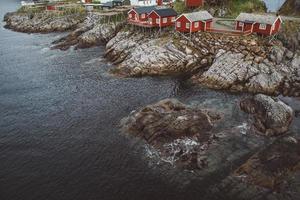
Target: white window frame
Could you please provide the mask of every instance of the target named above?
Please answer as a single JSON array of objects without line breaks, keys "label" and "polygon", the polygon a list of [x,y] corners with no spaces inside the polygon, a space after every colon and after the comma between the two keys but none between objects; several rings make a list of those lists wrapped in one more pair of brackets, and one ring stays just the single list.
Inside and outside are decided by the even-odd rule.
[{"label": "white window frame", "polygon": [[132,18],[132,14],[129,14],[129,18]]},{"label": "white window frame", "polygon": [[160,19],[158,18],[156,18],[156,24],[160,24]]},{"label": "white window frame", "polygon": [[260,24],[259,27],[260,30],[266,30],[267,26],[266,24]]},{"label": "white window frame", "polygon": [[167,18],[161,18],[163,19],[162,22],[163,24],[167,23]]},{"label": "white window frame", "polygon": [[178,21],[177,20],[176,25],[178,28],[181,28],[181,23],[182,22]]},{"label": "white window frame", "polygon": [[152,22],[152,18],[149,18],[148,21],[149,24],[152,24],[153,20]]},{"label": "white window frame", "polygon": [[244,22],[238,22],[238,26],[241,27],[243,27],[244,26]]},{"label": "white window frame", "polygon": [[195,28],[198,28],[199,26],[199,22],[195,22],[194,25]]},{"label": "white window frame", "polygon": [[174,17],[172,17],[171,20],[173,22],[175,22],[176,18]]},{"label": "white window frame", "polygon": [[141,14],[141,18],[145,18],[145,14]]},{"label": "white window frame", "polygon": [[190,22],[186,23],[186,28],[189,29],[190,27]]}]

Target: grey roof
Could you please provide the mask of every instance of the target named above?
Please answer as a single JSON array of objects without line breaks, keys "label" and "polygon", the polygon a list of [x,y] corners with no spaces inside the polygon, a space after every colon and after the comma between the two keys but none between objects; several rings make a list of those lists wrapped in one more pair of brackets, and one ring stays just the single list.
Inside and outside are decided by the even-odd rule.
[{"label": "grey roof", "polygon": [[199,21],[205,21],[213,18],[213,17],[209,12],[205,11],[197,11],[199,12],[185,13],[183,14],[188,20],[192,22]]},{"label": "grey roof", "polygon": [[245,13],[240,13],[240,14],[236,19],[237,21],[248,22],[256,22],[261,23],[268,24],[272,25],[277,19],[279,17],[275,15],[265,14],[261,14]]},{"label": "grey roof", "polygon": [[113,5],[113,3],[114,2],[110,1],[105,3],[101,6],[104,7],[111,7],[112,9]]},{"label": "grey roof", "polygon": [[173,16],[177,16],[178,14],[174,9],[170,8],[163,8],[159,9],[156,9],[155,11],[159,16],[164,17]]},{"label": "grey roof", "polygon": [[137,7],[134,9],[138,14],[142,14],[149,13],[153,10],[157,9],[156,8],[155,6],[145,6],[141,7]]}]

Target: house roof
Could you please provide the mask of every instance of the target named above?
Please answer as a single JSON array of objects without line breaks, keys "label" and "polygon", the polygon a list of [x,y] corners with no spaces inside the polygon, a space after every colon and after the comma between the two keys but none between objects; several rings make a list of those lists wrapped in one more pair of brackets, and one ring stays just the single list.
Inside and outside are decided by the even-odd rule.
[{"label": "house roof", "polygon": [[249,22],[254,22],[266,24],[270,24],[271,25],[275,23],[278,18],[279,17],[275,15],[265,14],[261,14],[245,13],[240,13],[240,14],[236,19],[236,21]]},{"label": "house roof", "polygon": [[152,11],[156,12],[159,16],[164,17],[173,16],[177,16],[178,14],[174,9],[170,8],[163,8],[154,10]]},{"label": "house roof", "polygon": [[113,3],[114,2],[110,1],[105,3],[101,6],[104,7],[108,7],[112,8],[113,7]]},{"label": "house roof", "polygon": [[180,16],[184,15],[182,16],[185,16],[190,22],[201,21],[205,21],[213,18],[213,16],[207,11],[197,11],[199,12],[185,13]]},{"label": "house roof", "polygon": [[139,14],[150,13],[151,11],[156,9],[156,7],[154,6],[144,6],[142,7],[136,7],[134,10]]}]

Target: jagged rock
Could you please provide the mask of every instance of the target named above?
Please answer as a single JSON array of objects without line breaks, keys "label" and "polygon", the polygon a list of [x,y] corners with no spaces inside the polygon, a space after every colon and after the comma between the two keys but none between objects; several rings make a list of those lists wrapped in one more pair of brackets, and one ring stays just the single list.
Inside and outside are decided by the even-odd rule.
[{"label": "jagged rock", "polygon": [[[195,82],[214,89],[226,89],[234,91],[246,91],[256,93],[260,92],[270,94],[278,93],[278,89],[284,77],[280,72],[280,68],[276,66],[269,66],[264,63],[257,64],[253,64],[252,60],[246,57],[246,59],[242,53],[236,53],[220,51],[217,55],[211,67],[205,72],[201,75],[193,78]],[[262,58],[258,56],[256,62],[262,62]]]},{"label": "jagged rock", "polygon": [[260,200],[264,199],[273,200],[298,199],[300,192],[299,184],[300,176],[300,142],[299,137],[285,137],[279,139],[272,144],[266,147],[266,146],[261,150],[253,155],[243,163],[236,170],[223,180],[216,184],[208,190],[207,195],[203,198],[217,200],[229,199]]},{"label": "jagged rock", "polygon": [[253,97],[249,97],[244,99],[240,102],[240,106],[242,110],[248,113],[253,115],[254,121],[254,126],[261,132],[268,136],[273,136],[282,134],[288,131],[290,125],[293,119],[293,110],[286,104],[279,100],[262,94],[258,94]]},{"label": "jagged rock", "polygon": [[[116,64],[118,64],[113,71],[116,74],[123,76],[132,76],[155,75],[174,75],[193,71],[199,66],[195,65],[200,62],[201,58],[195,54],[191,54],[191,49],[187,48],[180,48],[174,44],[174,43],[171,37],[161,39],[157,38],[146,37],[141,33],[135,33],[128,31],[120,31],[116,36],[107,43],[106,48],[106,57],[108,58]],[[133,69],[138,66],[141,70],[137,72]]]},{"label": "jagged rock", "polygon": [[186,168],[194,169],[197,168],[201,168],[205,166],[205,158],[199,153],[201,152],[200,147],[203,150],[207,148],[211,139],[212,139],[210,131],[213,127],[216,121],[221,118],[219,113],[211,110],[205,110],[189,106],[182,103],[175,99],[165,99],[155,104],[147,106],[137,111],[132,112],[128,117],[122,120],[121,124],[123,132],[143,139],[149,144],[160,151],[166,157],[170,156],[176,152],[175,159],[177,164]]},{"label": "jagged rock", "polygon": [[100,44],[104,44],[110,40],[111,38],[115,36],[118,31],[122,28],[124,24],[123,22],[113,23],[104,23],[103,21],[104,17],[98,13],[89,13],[84,22],[78,26],[76,30],[72,32],[68,35],[58,40],[53,42],[54,47],[53,45],[52,49],[56,49],[67,50],[70,46],[74,46],[77,48],[85,48],[98,45]]}]

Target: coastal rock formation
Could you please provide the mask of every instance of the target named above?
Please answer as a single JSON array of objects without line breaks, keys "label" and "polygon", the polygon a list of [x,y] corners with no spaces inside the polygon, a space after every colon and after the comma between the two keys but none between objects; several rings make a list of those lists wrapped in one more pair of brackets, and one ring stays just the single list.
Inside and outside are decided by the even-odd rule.
[{"label": "coastal rock formation", "polygon": [[299,184],[300,172],[300,140],[296,137],[287,136],[274,142],[274,143],[255,154],[248,159],[226,178],[222,181],[211,188],[207,194],[206,199],[220,200],[227,199],[260,200],[265,199],[283,200],[286,199],[298,199],[300,192]]},{"label": "coastal rock formation", "polygon": [[295,20],[296,21],[288,21],[286,20],[282,26],[278,34],[278,39],[282,42],[285,47],[294,52],[300,50],[300,22]]},{"label": "coastal rock formation", "polygon": [[112,71],[116,74],[123,76],[162,75],[173,75],[181,73],[190,72],[201,66],[201,61],[205,66],[208,62],[202,59],[199,55],[185,45],[185,48],[178,48],[170,36],[155,38],[138,33],[140,32],[135,33],[128,31],[121,31],[111,40],[106,44],[106,56],[118,66]]},{"label": "coastal rock formation", "polygon": [[299,60],[300,56],[296,53],[295,55],[283,47],[280,48],[276,47],[272,47],[266,57],[254,56],[251,57],[242,53],[236,53],[236,52],[220,50],[216,56],[214,61],[210,68],[202,74],[194,76],[193,79],[194,83],[200,84],[213,89],[223,89],[233,91],[240,91],[254,93],[262,93],[271,95],[286,94],[284,95],[299,96],[298,89],[293,88],[295,78],[298,81],[298,76],[296,72],[299,70]]},{"label": "coastal rock formation", "polygon": [[5,27],[11,29],[15,31],[29,33],[45,33],[54,32],[58,31],[59,32],[68,30],[73,29],[80,23],[85,19],[85,14],[79,13],[72,14],[62,15],[56,13],[46,12],[30,13],[16,12],[11,13],[7,13],[4,18],[4,20],[6,23]]},{"label": "coastal rock formation", "polygon": [[286,104],[279,100],[262,94],[259,94],[252,97],[245,98],[240,102],[240,106],[242,110],[248,113],[253,115],[254,123],[255,128],[261,132],[268,136],[273,136],[282,134],[288,131],[290,125],[293,119],[293,110]]},{"label": "coastal rock formation", "polygon": [[[124,132],[143,139],[149,144],[160,151],[163,156],[167,157],[175,153],[170,151],[170,146],[175,147],[178,149],[174,159],[183,166],[189,168],[199,168],[203,165],[202,161],[198,159],[201,153],[200,149],[202,145],[202,150],[206,149],[212,138],[210,131],[213,127],[215,122],[221,118],[220,114],[210,110],[204,110],[188,106],[175,99],[165,99],[155,104],[146,106],[138,111],[133,112],[121,122],[123,131]],[[186,150],[184,144],[189,143],[192,149]]]},{"label": "coastal rock formation", "polygon": [[116,74],[128,77],[128,76],[161,75],[193,74],[211,65],[214,58],[219,50],[223,49],[226,51],[232,50],[236,52],[247,54],[251,58],[254,54],[258,54],[262,57],[265,57],[270,50],[270,46],[264,44],[255,37],[250,37],[246,39],[242,37],[231,36],[219,34],[213,34],[200,32],[194,34],[191,40],[188,38],[177,33],[169,32],[160,34],[158,33],[147,34],[137,31],[120,31],[114,38],[107,43],[106,50],[106,56],[118,66],[112,71]]},{"label": "coastal rock formation", "polygon": [[105,16],[101,15],[101,13],[95,13],[89,13],[84,22],[79,25],[76,30],[72,32],[68,35],[58,40],[53,42],[53,46],[52,49],[57,49],[66,50],[71,46],[75,46],[75,48],[85,48],[98,45],[100,44],[104,44],[112,38],[120,30],[124,23],[122,21],[114,23],[112,22],[105,22]]}]

